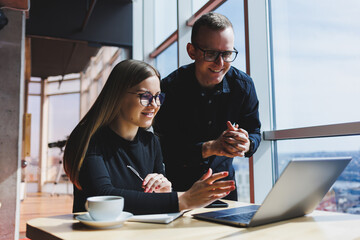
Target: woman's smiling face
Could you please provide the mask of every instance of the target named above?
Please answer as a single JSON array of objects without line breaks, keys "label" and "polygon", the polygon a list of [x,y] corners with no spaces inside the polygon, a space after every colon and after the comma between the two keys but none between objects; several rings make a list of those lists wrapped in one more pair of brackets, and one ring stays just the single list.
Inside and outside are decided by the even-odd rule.
[{"label": "woman's smiling face", "polygon": [[152,76],[147,78],[138,84],[128,89],[126,95],[121,103],[121,107],[119,117],[121,124],[130,127],[138,127],[147,128],[151,126],[154,118],[158,111],[160,106],[156,104],[154,98],[149,106],[143,106],[140,102],[140,96],[137,94],[141,94],[147,92],[151,93],[154,96],[160,94],[160,79],[156,76]]}]

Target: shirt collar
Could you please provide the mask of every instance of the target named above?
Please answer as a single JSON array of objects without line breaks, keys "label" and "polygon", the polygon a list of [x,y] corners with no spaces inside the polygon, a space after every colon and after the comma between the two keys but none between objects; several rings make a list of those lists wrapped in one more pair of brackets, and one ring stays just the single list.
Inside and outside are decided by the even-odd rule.
[{"label": "shirt collar", "polygon": [[[228,85],[228,81],[225,76],[222,81],[218,84],[215,86],[216,87],[207,93],[209,93],[215,95],[219,95],[224,93],[228,93],[230,92],[229,83]],[[202,93],[203,93],[207,92],[205,91],[204,90],[200,88]]]},{"label": "shirt collar", "polygon": [[230,89],[228,81],[226,77],[226,75],[225,75],[221,83],[219,84],[222,84],[222,89],[223,93],[229,93],[230,91]]}]

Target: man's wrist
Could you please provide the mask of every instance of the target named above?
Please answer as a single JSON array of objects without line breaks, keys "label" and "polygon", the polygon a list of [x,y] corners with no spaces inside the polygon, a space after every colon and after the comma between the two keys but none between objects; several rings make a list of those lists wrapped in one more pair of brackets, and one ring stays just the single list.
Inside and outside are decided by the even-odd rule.
[{"label": "man's wrist", "polygon": [[207,141],[209,142],[204,142],[202,145],[202,158],[205,159],[211,156],[212,155],[211,152],[211,146],[212,142],[211,144],[212,141]]}]

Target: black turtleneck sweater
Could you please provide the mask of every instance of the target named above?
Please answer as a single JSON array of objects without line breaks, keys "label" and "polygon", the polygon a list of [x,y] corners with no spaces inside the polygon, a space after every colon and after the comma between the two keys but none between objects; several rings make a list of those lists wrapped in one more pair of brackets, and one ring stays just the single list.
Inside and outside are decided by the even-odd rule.
[{"label": "black turtleneck sweater", "polygon": [[136,214],[165,213],[178,211],[178,200],[176,192],[166,193],[145,193],[141,186],[142,182],[127,166],[129,165],[136,169],[143,179],[150,173],[158,173],[165,174],[162,156],[159,142],[156,136],[152,133],[139,128],[137,135],[133,141],[128,141],[119,136],[108,127],[105,127],[98,130],[91,140],[84,161],[80,170],[79,179],[82,190],[80,191],[74,185],[74,193],[73,212],[78,212],[85,211],[85,204],[87,197],[102,195],[115,195],[124,197],[124,210]]}]

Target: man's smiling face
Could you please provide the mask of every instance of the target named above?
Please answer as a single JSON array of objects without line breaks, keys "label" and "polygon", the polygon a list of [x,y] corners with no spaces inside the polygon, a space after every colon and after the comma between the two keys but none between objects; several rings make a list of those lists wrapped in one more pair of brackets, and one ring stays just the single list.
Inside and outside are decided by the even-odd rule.
[{"label": "man's smiling face", "polygon": [[[188,52],[191,59],[195,60],[195,74],[197,79],[202,87],[207,88],[212,88],[216,85],[220,83],[227,72],[230,69],[231,63],[225,62],[220,55],[214,62],[208,62],[204,60],[204,52],[194,46],[194,45],[190,44],[188,46]],[[204,26],[199,29],[196,39],[195,45],[204,50],[225,51],[234,51],[234,36],[233,29],[230,27],[220,30],[212,30]]]}]

